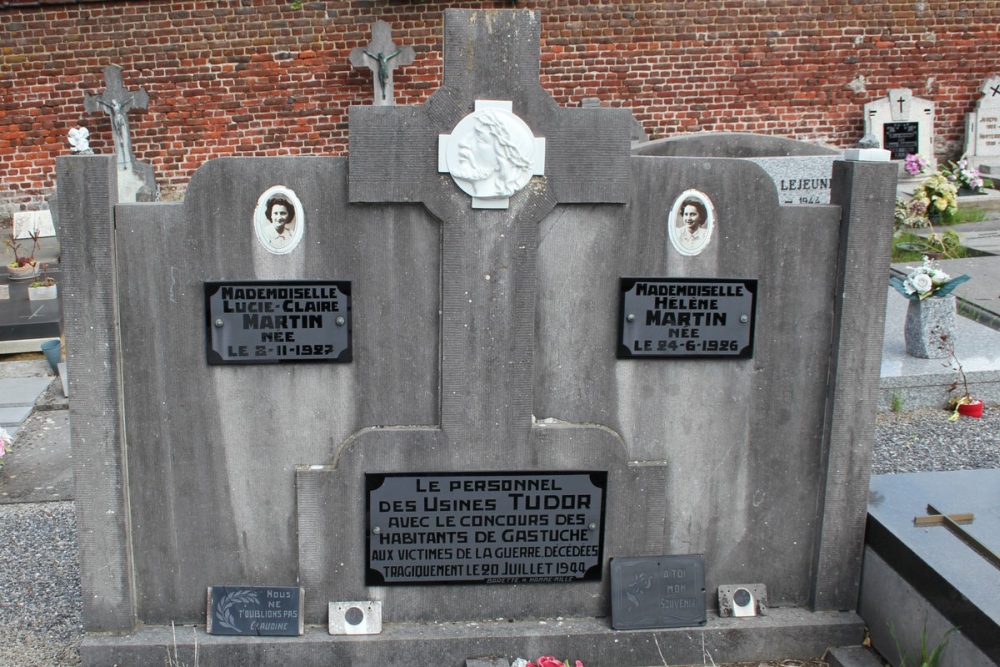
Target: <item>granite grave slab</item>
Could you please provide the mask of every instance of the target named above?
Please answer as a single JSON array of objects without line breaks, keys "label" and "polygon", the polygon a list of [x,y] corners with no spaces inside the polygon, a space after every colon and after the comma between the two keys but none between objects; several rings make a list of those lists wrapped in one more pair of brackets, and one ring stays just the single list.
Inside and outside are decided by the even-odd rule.
[{"label": "granite grave slab", "polygon": [[960,629],[951,639],[940,663],[944,666],[985,666],[1000,663],[1000,536],[1000,470],[973,470],[873,476],[870,496],[864,594],[859,610],[869,623],[874,647],[888,657],[898,657],[897,643],[912,655],[918,655],[921,632],[926,629],[932,647],[950,626]]}]

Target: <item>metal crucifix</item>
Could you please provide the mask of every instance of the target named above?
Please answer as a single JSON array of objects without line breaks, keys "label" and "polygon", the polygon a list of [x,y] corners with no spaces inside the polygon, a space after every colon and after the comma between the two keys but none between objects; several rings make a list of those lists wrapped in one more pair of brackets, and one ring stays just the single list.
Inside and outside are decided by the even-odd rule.
[{"label": "metal crucifix", "polygon": [[372,25],[372,40],[367,46],[351,49],[350,62],[356,67],[368,67],[373,73],[374,100],[373,104],[377,106],[393,106],[394,102],[392,72],[396,67],[411,64],[415,59],[413,47],[397,47],[391,38],[391,26],[382,20]]}]

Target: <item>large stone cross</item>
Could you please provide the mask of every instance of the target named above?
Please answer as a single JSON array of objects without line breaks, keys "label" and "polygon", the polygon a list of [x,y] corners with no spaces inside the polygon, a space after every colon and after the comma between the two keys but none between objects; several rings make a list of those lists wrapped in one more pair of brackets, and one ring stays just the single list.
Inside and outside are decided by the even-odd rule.
[{"label": "large stone cross", "polygon": [[450,443],[494,441],[507,453],[529,451],[532,403],[538,222],[559,204],[580,203],[623,204],[630,198],[630,115],[627,110],[599,108],[559,108],[539,84],[540,21],[536,13],[521,10],[445,11],[444,85],[422,106],[350,108],[349,195],[352,203],[420,202],[442,223],[441,364],[441,427]]},{"label": "large stone cross", "polygon": [[106,87],[105,91],[98,95],[85,95],[84,105],[86,110],[91,113],[103,110],[110,116],[117,162],[119,170],[131,170],[134,163],[134,157],[132,152],[128,116],[130,110],[147,108],[150,99],[144,88],[131,92],[126,90],[123,83],[121,66],[111,64],[104,68]]},{"label": "large stone cross", "polygon": [[367,67],[373,72],[374,106],[390,106],[394,104],[393,71],[396,67],[413,64],[415,55],[412,47],[399,47],[392,41],[390,24],[378,20],[371,28],[372,40],[367,46],[351,49],[350,62],[357,68]]},{"label": "large stone cross", "polygon": [[[587,424],[537,424],[533,418],[536,317],[540,223],[561,204],[626,204],[631,197],[630,113],[623,109],[559,108],[539,84],[540,22],[537,13],[519,10],[445,10],[444,85],[422,106],[357,106],[350,109],[349,200],[379,208],[365,219],[434,217],[440,223],[438,424],[385,424],[362,429],[342,443],[330,464],[301,467],[297,472],[297,501],[302,511],[299,522],[300,582],[312,590],[335,591],[346,596],[366,594],[356,575],[365,564],[358,549],[328,547],[346,542],[342,537],[367,533],[364,511],[316,514],[336,498],[361,499],[365,492],[362,483],[368,473],[464,471],[599,470],[609,471],[608,507],[620,507],[633,478],[626,479],[625,449],[619,436],[609,428]],[[592,588],[581,586],[564,597],[563,608],[595,614],[600,603]],[[419,608],[434,605],[422,596],[388,597],[403,614],[419,615]],[[625,521],[607,527],[610,544],[628,543]],[[515,606],[526,610],[538,602],[526,588],[512,593]],[[490,600],[491,613],[500,613],[497,600]],[[497,206],[475,207],[477,198]],[[429,214],[412,210],[421,204]],[[572,225],[572,214],[560,219]],[[660,474],[657,466],[642,469]]]}]

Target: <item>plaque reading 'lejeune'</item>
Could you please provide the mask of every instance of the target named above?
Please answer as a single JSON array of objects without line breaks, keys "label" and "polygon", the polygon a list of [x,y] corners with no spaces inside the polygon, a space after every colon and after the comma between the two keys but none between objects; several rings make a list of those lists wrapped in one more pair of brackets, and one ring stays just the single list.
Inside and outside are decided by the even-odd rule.
[{"label": "plaque reading 'lejeune'", "polygon": [[607,472],[523,472],[515,473],[425,474],[366,474],[368,516],[367,585],[465,583],[544,583],[601,580],[604,514],[607,479]]},{"label": "plaque reading 'lejeune'", "polygon": [[298,636],[304,633],[304,592],[301,587],[216,586],[207,588],[207,616],[206,630],[208,634],[218,635],[269,636]]},{"label": "plaque reading 'lejeune'", "polygon": [[327,362],[348,362],[352,361],[350,281],[245,281],[241,282],[205,282],[205,297],[208,363],[212,365],[318,361]]},{"label": "plaque reading 'lejeune'", "polygon": [[703,358],[752,358],[757,282],[751,279],[621,278],[620,342],[618,358],[646,357],[651,358]]}]

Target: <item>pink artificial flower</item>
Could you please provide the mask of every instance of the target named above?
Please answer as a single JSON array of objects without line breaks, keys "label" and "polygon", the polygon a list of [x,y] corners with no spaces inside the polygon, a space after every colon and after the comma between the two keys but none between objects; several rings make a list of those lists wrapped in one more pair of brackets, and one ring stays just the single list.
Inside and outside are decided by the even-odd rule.
[{"label": "pink artificial flower", "polygon": [[543,656],[538,658],[537,663],[537,667],[565,667],[565,663],[551,656]]}]

